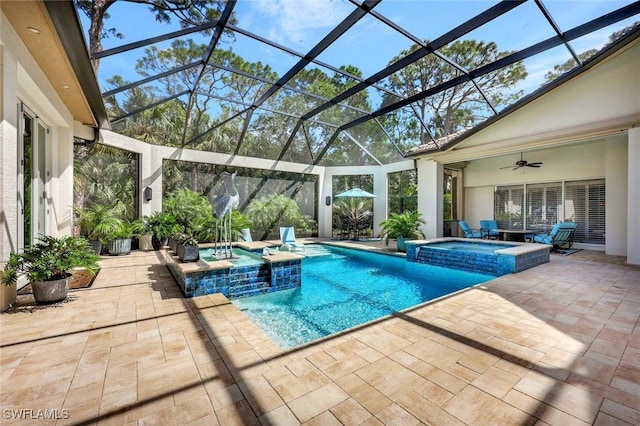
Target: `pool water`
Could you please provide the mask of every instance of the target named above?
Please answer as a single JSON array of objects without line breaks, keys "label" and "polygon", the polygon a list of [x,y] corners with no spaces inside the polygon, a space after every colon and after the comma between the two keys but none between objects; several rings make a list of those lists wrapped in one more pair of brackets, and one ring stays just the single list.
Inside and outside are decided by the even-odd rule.
[{"label": "pool water", "polygon": [[291,348],[332,334],[494,278],[493,276],[409,262],[405,258],[335,247],[307,245],[307,252],[313,255],[302,260],[302,286],[296,289],[233,300],[234,304],[256,323],[266,334],[283,348]]},{"label": "pool water", "polygon": [[214,248],[202,248],[199,250],[201,259],[209,262],[219,260],[228,260],[236,267],[258,265],[264,263],[264,260],[260,256],[242,249],[234,248],[232,250],[233,257],[229,259],[225,258],[223,254],[219,254],[218,258],[216,258]]},{"label": "pool water", "polygon": [[442,249],[456,251],[462,251],[474,253],[492,253],[500,249],[511,248],[516,245],[511,244],[507,244],[484,242],[459,242],[449,242],[433,243],[428,245],[429,248]]}]

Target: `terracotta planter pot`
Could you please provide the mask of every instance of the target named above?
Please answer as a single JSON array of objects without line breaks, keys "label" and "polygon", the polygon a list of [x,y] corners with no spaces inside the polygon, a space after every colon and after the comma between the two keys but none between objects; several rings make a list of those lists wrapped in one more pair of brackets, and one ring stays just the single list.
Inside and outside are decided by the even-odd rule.
[{"label": "terracotta planter pot", "polygon": [[182,262],[193,262],[199,260],[199,247],[196,245],[177,245],[177,254],[179,258]]},{"label": "terracotta planter pot", "polygon": [[44,281],[35,281],[30,283],[31,285],[34,297],[37,303],[49,303],[64,300],[67,296],[72,275],[68,274],[66,278],[56,280]]}]

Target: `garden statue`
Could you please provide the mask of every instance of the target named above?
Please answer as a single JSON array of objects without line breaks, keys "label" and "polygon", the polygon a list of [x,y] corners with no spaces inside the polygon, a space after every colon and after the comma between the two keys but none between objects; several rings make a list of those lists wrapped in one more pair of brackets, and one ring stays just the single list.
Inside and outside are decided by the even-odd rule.
[{"label": "garden statue", "polygon": [[237,172],[232,173],[224,172],[222,174],[224,193],[216,197],[212,202],[212,212],[216,219],[215,254],[224,254],[225,258],[233,258],[232,247],[232,232],[231,221],[232,211],[238,207],[239,203],[239,194],[235,185],[235,179]]}]

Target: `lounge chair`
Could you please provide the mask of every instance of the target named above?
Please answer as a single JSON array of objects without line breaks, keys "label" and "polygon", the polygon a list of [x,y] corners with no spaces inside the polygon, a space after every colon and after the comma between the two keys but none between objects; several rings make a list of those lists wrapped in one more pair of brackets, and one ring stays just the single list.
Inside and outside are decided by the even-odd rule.
[{"label": "lounge chair", "polygon": [[572,247],[575,229],[577,228],[577,223],[571,222],[562,222],[556,224],[548,234],[541,233],[533,236],[533,240],[535,243],[539,243],[552,245],[552,250],[563,249],[568,249]]},{"label": "lounge chair", "polygon": [[481,229],[472,229],[468,224],[466,221],[459,221],[459,225],[464,234],[465,238],[486,238],[488,233]]},{"label": "lounge chair", "polygon": [[480,220],[481,233],[482,232],[486,232],[488,238],[491,239],[499,239],[500,234],[499,233],[497,229],[498,229],[497,221],[493,220]]},{"label": "lounge chair", "polygon": [[249,242],[253,242],[250,229],[248,228],[244,228],[240,230],[240,241]]},{"label": "lounge chair", "polygon": [[281,241],[283,246],[287,246],[291,252],[300,251],[305,252],[306,249],[304,243],[297,243],[295,235],[295,231],[293,227],[280,227],[280,233]]}]

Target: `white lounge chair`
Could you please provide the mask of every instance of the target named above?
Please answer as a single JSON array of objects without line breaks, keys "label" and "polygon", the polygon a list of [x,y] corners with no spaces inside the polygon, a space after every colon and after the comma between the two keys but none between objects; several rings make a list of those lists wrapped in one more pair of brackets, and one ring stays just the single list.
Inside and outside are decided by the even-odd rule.
[{"label": "white lounge chair", "polygon": [[240,241],[249,242],[253,242],[250,229],[248,228],[244,228],[240,230]]},{"label": "white lounge chair", "polygon": [[280,233],[281,241],[283,246],[288,246],[291,252],[297,251],[301,251],[305,252],[306,249],[304,244],[296,241],[295,232],[294,227],[280,227]]}]

